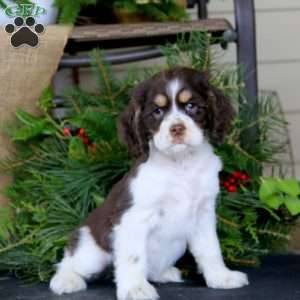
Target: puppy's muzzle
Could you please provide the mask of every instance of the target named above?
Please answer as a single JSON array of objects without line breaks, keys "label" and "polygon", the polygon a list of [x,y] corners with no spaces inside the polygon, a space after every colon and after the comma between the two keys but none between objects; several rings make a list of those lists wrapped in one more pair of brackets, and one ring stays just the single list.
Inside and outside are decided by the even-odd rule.
[{"label": "puppy's muzzle", "polygon": [[176,123],[178,124],[173,124],[170,128],[170,134],[172,138],[173,138],[175,142],[181,141],[183,138],[185,134],[186,129],[185,125],[181,123]]}]

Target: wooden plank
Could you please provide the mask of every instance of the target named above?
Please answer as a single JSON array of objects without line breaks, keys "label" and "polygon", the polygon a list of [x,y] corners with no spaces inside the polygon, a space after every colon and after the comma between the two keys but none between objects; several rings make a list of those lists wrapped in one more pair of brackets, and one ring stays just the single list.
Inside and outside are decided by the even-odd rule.
[{"label": "wooden plank", "polygon": [[158,36],[166,36],[186,32],[207,30],[213,32],[219,32],[231,28],[230,23],[225,19],[209,19],[205,20],[180,22],[166,22],[162,24],[157,22],[133,24],[123,24],[101,25],[78,26],[74,28],[69,38],[78,42],[82,41],[109,40],[127,39]]}]

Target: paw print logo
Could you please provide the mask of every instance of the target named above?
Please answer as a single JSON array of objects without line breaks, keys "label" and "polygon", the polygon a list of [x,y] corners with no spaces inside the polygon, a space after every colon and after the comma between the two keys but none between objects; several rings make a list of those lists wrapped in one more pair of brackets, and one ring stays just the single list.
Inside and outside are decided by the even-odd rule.
[{"label": "paw print logo", "polygon": [[11,42],[12,46],[16,48],[23,45],[27,45],[33,47],[37,46],[39,41],[39,34],[43,33],[45,29],[43,25],[41,24],[36,24],[35,19],[32,17],[27,17],[25,21],[25,23],[23,17],[16,17],[14,21],[14,24],[7,24],[5,28],[5,31],[10,34],[12,34],[11,37]]}]

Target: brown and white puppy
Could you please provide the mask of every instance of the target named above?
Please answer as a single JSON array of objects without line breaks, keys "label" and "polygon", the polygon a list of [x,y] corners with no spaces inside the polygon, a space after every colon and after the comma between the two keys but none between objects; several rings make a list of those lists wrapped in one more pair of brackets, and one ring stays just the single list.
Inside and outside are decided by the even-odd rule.
[{"label": "brown and white puppy", "polygon": [[120,119],[119,129],[120,137],[134,156],[138,158],[135,166],[120,182],[115,185],[105,202],[101,206],[91,213],[84,225],[79,228],[65,251],[65,255],[50,283],[51,289],[58,294],[75,292],[86,288],[86,280],[102,272],[109,264],[114,264],[118,300],[158,299],[158,295],[155,289],[149,282],[182,282],[180,271],[174,265],[188,247],[193,255],[209,287],[216,288],[237,288],[248,284],[247,276],[241,272],[229,270],[224,264],[216,232],[216,221],[215,208],[219,185],[218,174],[222,167],[221,161],[214,153],[211,143],[221,143],[230,126],[234,112],[229,102],[220,91],[210,85],[205,75],[192,69],[179,67],[158,74],[138,86],[134,92],[132,100]]}]

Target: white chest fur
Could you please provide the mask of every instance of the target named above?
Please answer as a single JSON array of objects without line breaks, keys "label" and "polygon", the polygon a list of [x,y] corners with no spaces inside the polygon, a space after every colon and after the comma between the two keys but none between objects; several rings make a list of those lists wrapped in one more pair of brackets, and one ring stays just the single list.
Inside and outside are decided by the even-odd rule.
[{"label": "white chest fur", "polygon": [[173,158],[168,157],[156,152],[152,153],[147,162],[143,164],[139,167],[137,175],[132,181],[130,185],[130,190],[133,197],[133,204],[129,213],[133,219],[134,216],[145,217],[140,219],[148,227],[147,246],[147,257],[149,264],[149,276],[156,274],[170,266],[183,254],[186,248],[187,236],[192,232],[202,210],[205,211],[207,205],[214,206],[216,195],[219,191],[218,174],[221,168],[221,160],[214,154],[210,144],[204,144],[201,149],[194,152],[189,152],[179,157]]}]

